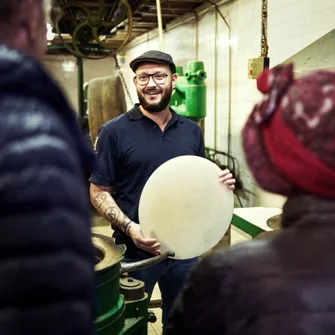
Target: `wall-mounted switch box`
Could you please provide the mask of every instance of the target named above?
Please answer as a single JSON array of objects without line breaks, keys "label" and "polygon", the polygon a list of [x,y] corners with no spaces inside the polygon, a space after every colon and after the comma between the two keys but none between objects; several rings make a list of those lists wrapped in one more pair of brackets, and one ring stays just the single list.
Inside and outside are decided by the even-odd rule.
[{"label": "wall-mounted switch box", "polygon": [[267,57],[260,57],[256,58],[250,59],[248,61],[248,77],[251,79],[257,79],[264,69],[269,67],[269,58]]}]

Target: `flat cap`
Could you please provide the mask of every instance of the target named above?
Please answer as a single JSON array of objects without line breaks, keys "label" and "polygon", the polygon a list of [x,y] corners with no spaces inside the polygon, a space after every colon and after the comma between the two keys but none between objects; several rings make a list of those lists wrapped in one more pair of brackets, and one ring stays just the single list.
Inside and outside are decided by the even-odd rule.
[{"label": "flat cap", "polygon": [[131,69],[135,72],[138,67],[141,63],[155,63],[167,65],[170,67],[172,73],[176,73],[176,67],[171,56],[169,54],[159,51],[155,50],[151,50],[144,53],[131,61],[129,65]]}]

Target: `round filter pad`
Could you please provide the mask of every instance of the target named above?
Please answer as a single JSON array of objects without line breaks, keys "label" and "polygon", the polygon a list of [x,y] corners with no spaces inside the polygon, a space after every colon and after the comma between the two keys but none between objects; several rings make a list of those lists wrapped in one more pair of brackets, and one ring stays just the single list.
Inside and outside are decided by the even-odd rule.
[{"label": "round filter pad", "polygon": [[200,256],[215,246],[225,234],[229,227],[233,213],[234,203],[233,192],[220,182],[218,176],[221,171],[217,165],[206,159],[196,156],[182,156],[172,159],[160,166],[151,176],[144,187],[139,204],[139,220],[144,237],[155,237],[161,244],[161,252],[171,251],[175,253],[174,259],[187,259]]}]

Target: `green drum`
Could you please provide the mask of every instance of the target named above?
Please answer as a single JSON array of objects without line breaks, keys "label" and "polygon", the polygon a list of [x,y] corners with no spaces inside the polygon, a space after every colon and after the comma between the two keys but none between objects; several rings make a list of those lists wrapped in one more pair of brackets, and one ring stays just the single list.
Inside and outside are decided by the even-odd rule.
[{"label": "green drum", "polygon": [[126,249],[125,245],[116,245],[113,239],[100,234],[93,234],[92,239],[95,250],[96,266],[95,264],[96,280],[96,313],[95,326],[97,335],[147,335],[149,317],[148,306],[148,297],[144,289],[144,283],[128,276],[128,273],[151,266],[173,255],[173,253],[167,253],[142,261],[131,263],[122,263]]},{"label": "green drum", "polygon": [[207,75],[204,69],[204,63],[200,61],[189,61],[187,65],[187,70],[184,76],[182,67],[177,67],[178,81],[171,97],[170,105],[178,114],[195,121],[203,120],[206,116],[206,97],[207,91],[205,81]]}]

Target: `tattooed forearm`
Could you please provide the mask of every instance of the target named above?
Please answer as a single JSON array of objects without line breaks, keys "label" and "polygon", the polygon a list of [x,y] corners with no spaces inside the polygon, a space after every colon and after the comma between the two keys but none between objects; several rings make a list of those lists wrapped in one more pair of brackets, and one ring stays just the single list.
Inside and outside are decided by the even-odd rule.
[{"label": "tattooed forearm", "polygon": [[116,206],[112,206],[107,208],[106,207],[105,213],[104,211],[105,216],[112,225],[116,225],[118,221],[119,213],[119,212]]},{"label": "tattooed forearm", "polygon": [[108,192],[102,192],[98,194],[94,199],[94,206],[96,209],[100,208],[103,203],[104,203],[106,199],[108,194],[106,193]]},{"label": "tattooed forearm", "polygon": [[95,190],[91,190],[91,200],[93,205],[98,211],[102,215],[111,223],[111,225],[117,228],[126,233],[126,229],[128,224],[131,220],[124,214],[115,202],[113,198],[108,191]]},{"label": "tattooed forearm", "polygon": [[104,215],[109,222],[114,226],[118,227],[120,229],[125,232],[125,230],[127,223],[129,220],[126,215],[123,214],[120,209],[116,206],[111,206],[105,209]]}]

